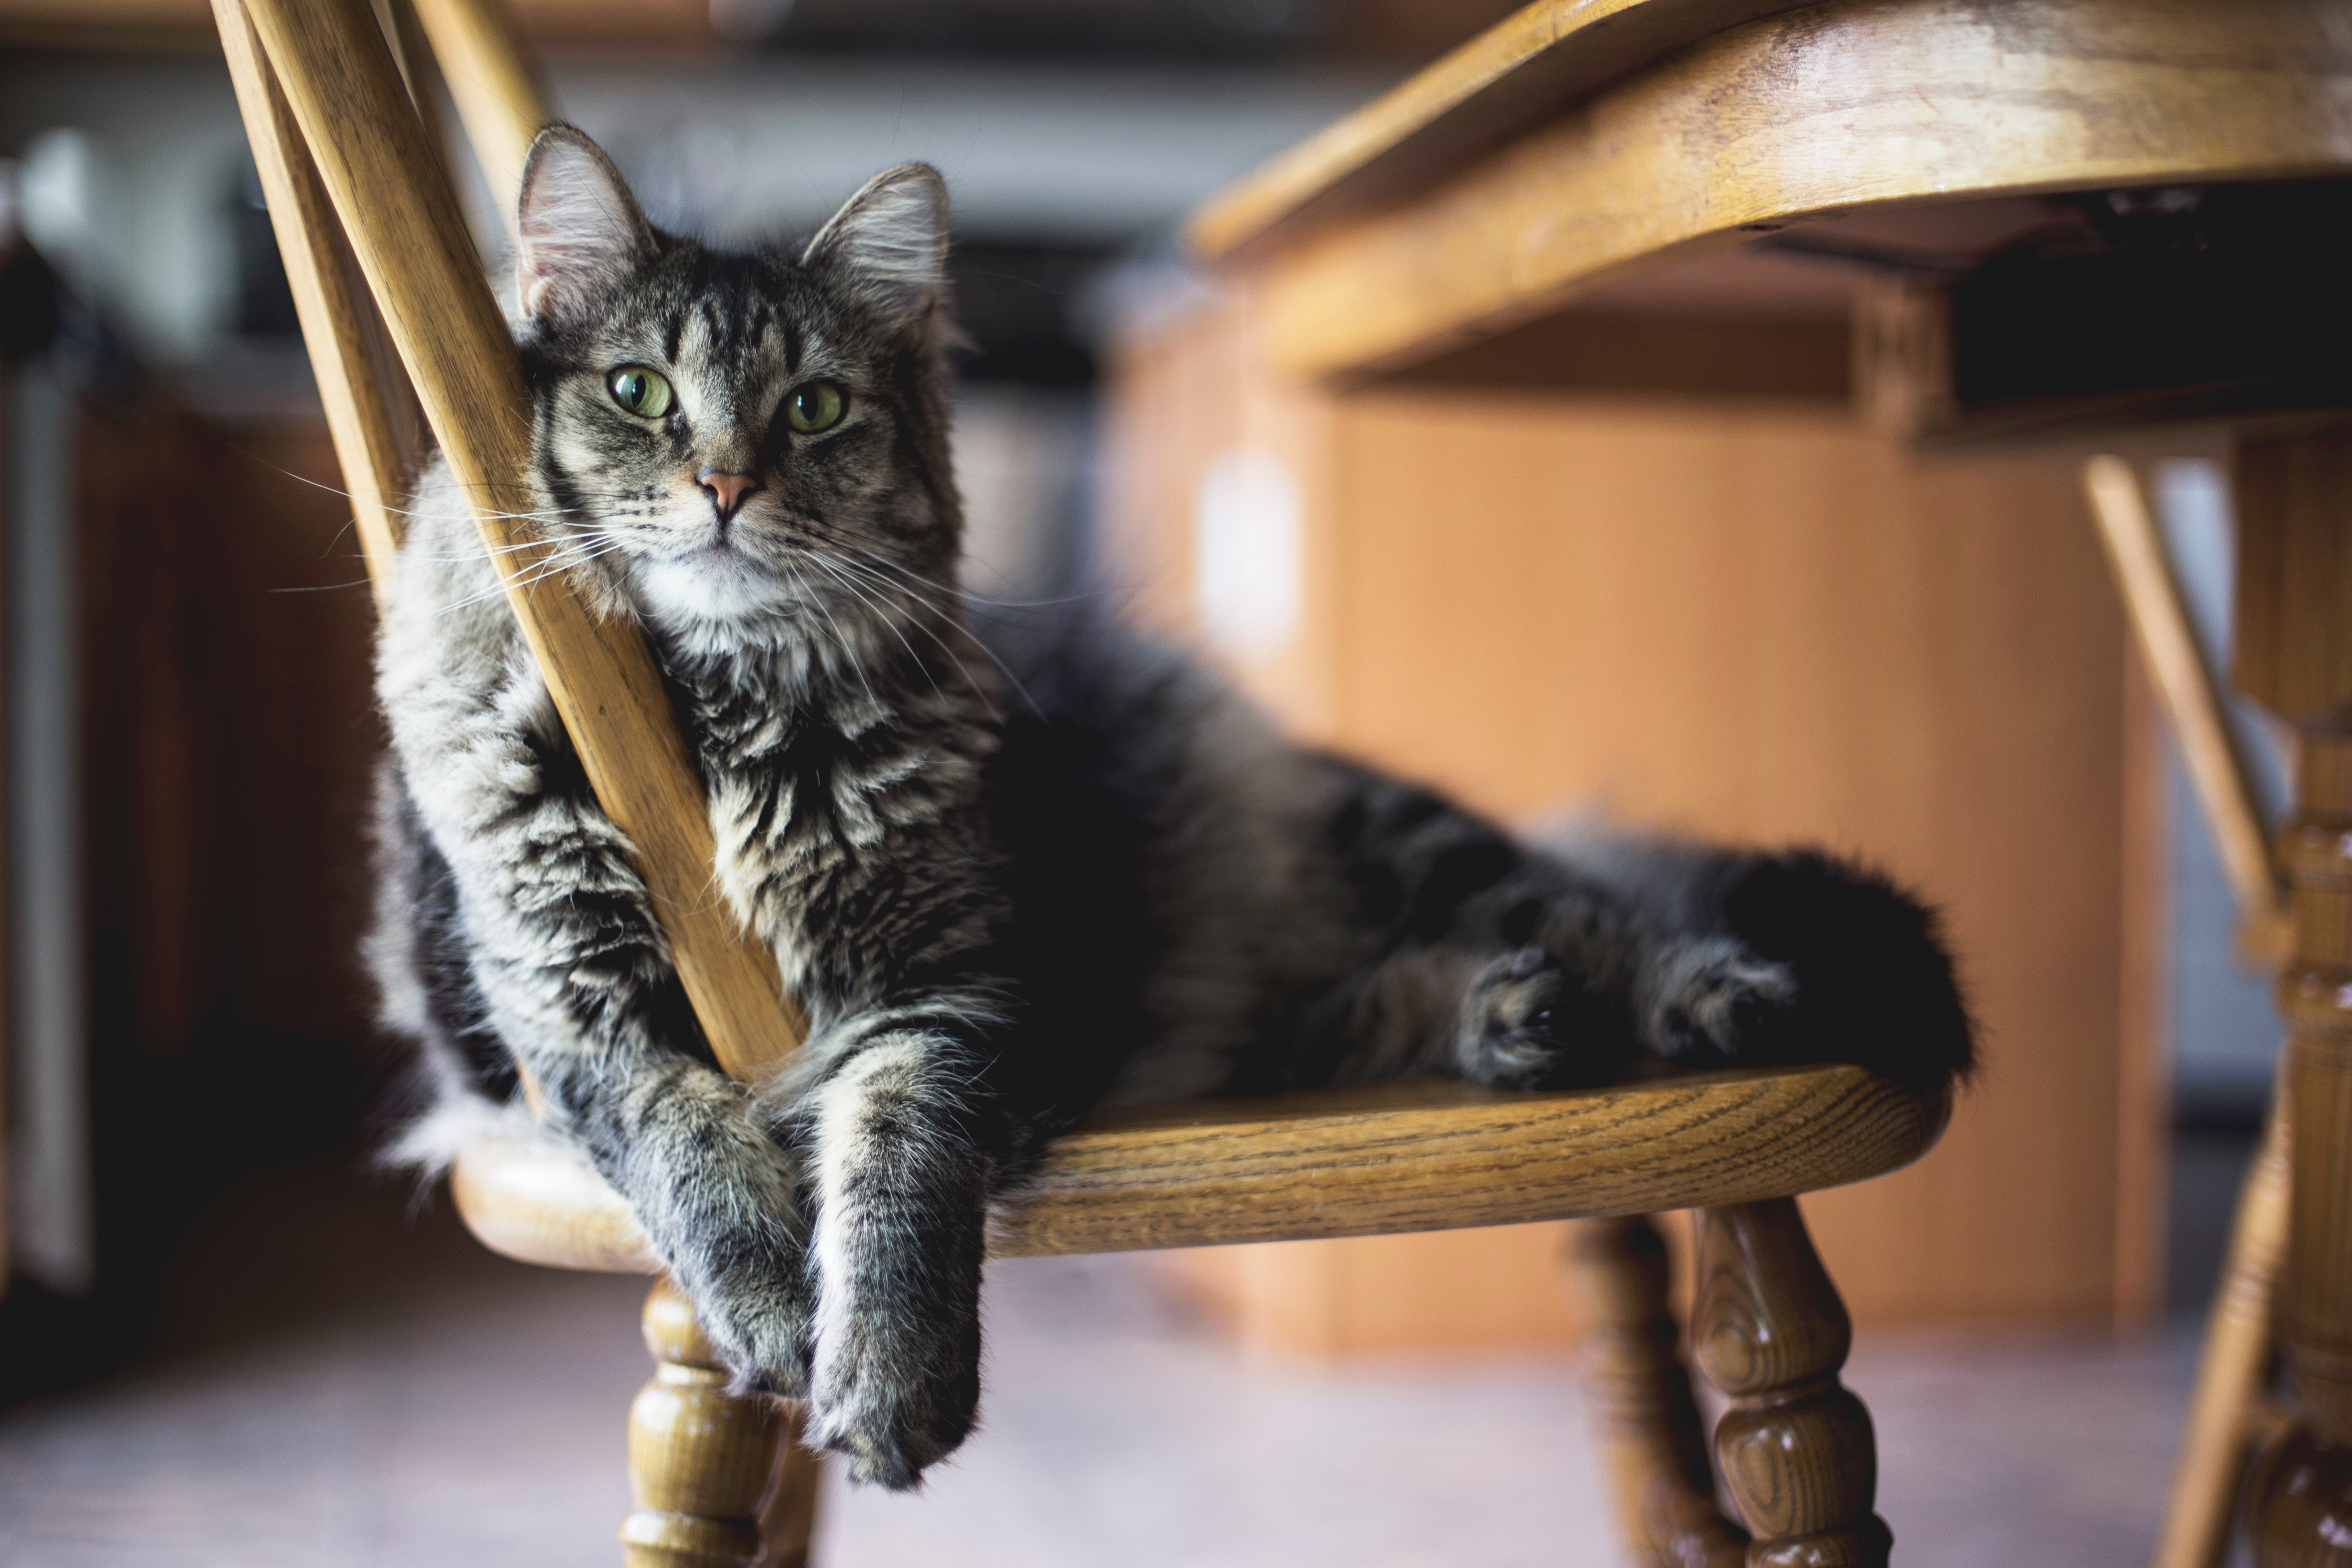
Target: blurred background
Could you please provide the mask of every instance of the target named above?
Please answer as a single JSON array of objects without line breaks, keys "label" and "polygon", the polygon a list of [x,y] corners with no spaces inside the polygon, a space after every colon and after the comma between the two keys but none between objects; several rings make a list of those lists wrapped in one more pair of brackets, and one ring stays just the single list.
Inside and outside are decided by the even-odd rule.
[{"label": "blurred background", "polygon": [[[1103,594],[1222,659],[1298,731],[1437,781],[1515,820],[1580,805],[1725,837],[1819,839],[1875,858],[1946,903],[1989,1030],[1990,1070],[1941,1148],[1913,1172],[1807,1205],[1862,1330],[1852,1381],[1878,1415],[1887,1514],[1915,1563],[1983,1561],[2005,1528],[2034,1561],[2137,1562],[2152,1539],[2191,1347],[2277,1051],[2265,981],[2233,960],[2230,894],[2129,654],[2068,461],[2023,454],[1959,474],[1856,429],[1833,349],[1818,395],[1661,400],[1626,376],[1577,394],[1393,384],[1346,398],[1265,385],[1241,361],[1246,306],[1183,264],[1175,228],[1190,206],[1508,12],[1490,0],[520,0],[562,112],[610,149],[658,222],[730,238],[812,227],[878,167],[935,162],[955,192],[957,299],[972,343],[956,419],[976,589],[1009,600]],[[202,0],[0,0],[0,647],[5,647],[6,1296],[0,1298],[0,1557],[32,1563],[590,1561],[623,1510],[622,1412],[642,1370],[632,1282],[536,1273],[474,1249],[445,1209],[366,1167],[389,1075],[353,957],[365,889],[364,799],[381,734],[368,692],[371,604],[268,220]],[[822,1536],[832,1562],[1504,1563],[1610,1560],[1572,1365],[1579,1320],[1557,1281],[1557,1227],[1000,1267],[989,1426],[923,1500],[832,1496]],[[2221,447],[2189,436],[2142,452],[2210,650],[2223,646],[2231,561]],[[2246,738],[2280,797],[2276,744],[2250,717]],[[488,251],[503,243],[478,180],[467,195]]]}]

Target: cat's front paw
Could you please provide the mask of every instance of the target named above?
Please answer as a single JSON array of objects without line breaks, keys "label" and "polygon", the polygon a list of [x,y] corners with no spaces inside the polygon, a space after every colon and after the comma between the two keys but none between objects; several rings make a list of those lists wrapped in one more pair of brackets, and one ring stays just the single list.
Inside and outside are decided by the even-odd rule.
[{"label": "cat's front paw", "polygon": [[1465,994],[1457,1028],[1456,1065],[1464,1079],[1496,1087],[1525,1088],[1542,1081],[1553,1072],[1568,1042],[1568,1025],[1582,990],[1544,949],[1528,946],[1492,961],[1474,978]]},{"label": "cat's front paw", "polygon": [[1660,1056],[1691,1065],[1750,1058],[1793,1007],[1799,993],[1795,975],[1789,966],[1764,959],[1738,941],[1724,936],[1681,940],[1653,958],[1646,979],[1645,1044]]},{"label": "cat's front paw", "polygon": [[732,1373],[736,1389],[798,1399],[807,1397],[813,1352],[812,1314],[800,1257],[794,1256],[766,1268],[731,1268],[719,1281],[695,1291],[697,1314],[707,1338]]},{"label": "cat's front paw", "polygon": [[927,1303],[923,1311],[854,1309],[825,1327],[816,1358],[806,1443],[845,1455],[855,1479],[900,1491],[919,1485],[922,1472],[957,1447],[972,1428],[979,1394],[979,1325],[976,1300],[967,1307]]}]

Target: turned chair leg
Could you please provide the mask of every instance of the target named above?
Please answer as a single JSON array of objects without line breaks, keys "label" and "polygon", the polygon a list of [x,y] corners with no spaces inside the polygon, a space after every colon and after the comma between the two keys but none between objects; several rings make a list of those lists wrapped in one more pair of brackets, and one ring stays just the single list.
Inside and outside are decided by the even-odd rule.
[{"label": "turned chair leg", "polygon": [[1876,1476],[1874,1431],[1866,1408],[1837,1379],[1852,1342],[1849,1319],[1810,1241],[1793,1198],[1701,1211],[1692,1342],[1696,1363],[1729,1404],[1716,1433],[1715,1454],[1727,1492],[1753,1537],[1745,1561],[1752,1568],[1886,1568],[1893,1537],[1874,1510]]},{"label": "turned chair leg", "polygon": [[689,1302],[665,1279],[655,1284],[644,1308],[643,1331],[656,1372],[633,1402],[629,1425],[629,1467],[636,1506],[619,1528],[625,1568],[803,1568],[814,1508],[816,1461],[792,1441],[798,1429],[798,1411],[770,1398],[730,1394],[727,1373],[700,1329]]},{"label": "turned chair leg", "polygon": [[1633,1561],[1646,1568],[1737,1568],[1745,1559],[1747,1534],[1724,1518],[1717,1507],[1702,1420],[1678,1348],[1680,1333],[1668,1302],[1668,1262],[1664,1241],[1649,1217],[1637,1215],[1580,1221],[1571,1229],[1567,1260],[1576,1293],[1589,1313],[1587,1380],[1620,1529]]}]

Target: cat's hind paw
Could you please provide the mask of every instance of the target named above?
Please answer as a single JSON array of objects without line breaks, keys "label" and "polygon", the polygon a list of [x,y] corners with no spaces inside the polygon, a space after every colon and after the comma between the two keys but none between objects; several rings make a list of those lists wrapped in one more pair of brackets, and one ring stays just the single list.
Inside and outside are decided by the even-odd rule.
[{"label": "cat's hind paw", "polygon": [[1680,940],[1651,958],[1645,980],[1644,1045],[1663,1058],[1690,1066],[1748,1058],[1792,1009],[1799,994],[1796,976],[1790,966],[1763,959],[1741,942],[1727,936]]},{"label": "cat's hind paw", "polygon": [[1569,1040],[1569,1024],[1582,990],[1544,949],[1526,947],[1491,961],[1473,980],[1465,994],[1458,1024],[1455,1051],[1457,1071],[1467,1080],[1496,1087],[1528,1088],[1554,1075]]}]

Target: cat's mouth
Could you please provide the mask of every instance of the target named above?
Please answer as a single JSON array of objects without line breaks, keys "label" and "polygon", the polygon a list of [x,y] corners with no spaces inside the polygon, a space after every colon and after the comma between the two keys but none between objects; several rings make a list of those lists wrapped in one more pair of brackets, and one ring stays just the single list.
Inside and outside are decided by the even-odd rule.
[{"label": "cat's mouth", "polygon": [[774,575],[770,564],[741,546],[737,530],[722,525],[711,529],[691,542],[673,552],[667,559],[673,565],[739,572],[751,572],[765,576]]},{"label": "cat's mouth", "polygon": [[796,618],[807,610],[823,608],[802,573],[768,553],[750,547],[739,526],[721,526],[706,530],[699,537],[657,558],[662,574],[672,575],[673,591],[727,602],[747,595],[764,613]]}]

